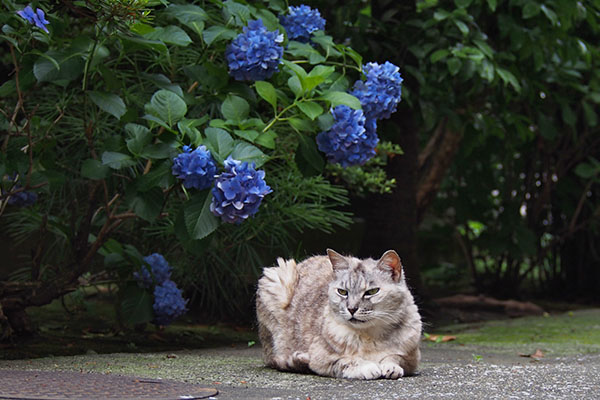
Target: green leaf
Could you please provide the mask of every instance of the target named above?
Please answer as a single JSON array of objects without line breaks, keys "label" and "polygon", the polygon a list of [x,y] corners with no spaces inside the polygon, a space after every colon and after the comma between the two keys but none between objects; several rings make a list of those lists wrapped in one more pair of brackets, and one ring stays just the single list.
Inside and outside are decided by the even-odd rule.
[{"label": "green leaf", "polygon": [[209,190],[204,190],[194,194],[188,202],[184,206],[184,219],[186,228],[191,239],[199,240],[206,237],[216,230],[219,227],[220,223],[219,219],[210,212],[210,204],[212,200],[212,196]]},{"label": "green leaf", "polygon": [[174,126],[177,122],[183,118],[187,112],[187,106],[184,100],[176,94],[168,90],[162,89],[156,92],[155,92],[146,108],[149,113],[157,117],[166,123],[170,127]]},{"label": "green leaf", "polygon": [[164,199],[163,193],[161,189],[156,187],[141,193],[137,193],[129,199],[128,203],[130,208],[132,208],[135,214],[146,221],[151,222],[155,220],[159,215],[163,205]]},{"label": "green leaf", "polygon": [[234,146],[234,142],[230,134],[226,131],[222,129],[209,127],[204,130],[206,138],[205,144],[210,151],[213,156],[218,163],[223,164],[224,161],[231,152]]},{"label": "green leaf", "polygon": [[276,145],[275,144],[275,139],[277,138],[277,134],[272,130],[269,130],[269,131],[262,133],[255,141],[256,144],[260,145],[269,149],[275,149]]},{"label": "green leaf", "polygon": [[132,166],[136,164],[136,161],[132,159],[129,155],[117,152],[106,151],[102,155],[102,164],[107,166],[113,169],[119,169]]},{"label": "green leaf", "polygon": [[323,95],[322,99],[329,101],[333,107],[340,105],[345,105],[353,109],[362,109],[360,102],[356,97],[344,92],[336,91],[331,91],[333,92],[328,92]]},{"label": "green leaf", "polygon": [[574,127],[577,121],[577,117],[567,102],[565,101],[562,105],[561,109],[562,111],[562,118],[565,123],[570,126]]},{"label": "green leaf", "polygon": [[139,287],[137,284],[133,283],[125,286],[125,288],[119,291],[119,297],[120,301],[119,308],[119,313],[124,323],[131,325],[135,325],[149,322],[154,318],[153,309],[153,301],[152,294],[146,289]]},{"label": "green leaf", "polygon": [[313,120],[317,117],[322,114],[324,110],[323,109],[318,103],[310,101],[302,101],[297,103],[298,108],[306,115],[312,120]]},{"label": "green leaf", "polygon": [[583,163],[578,164],[576,168],[575,169],[575,173],[580,177],[584,179],[589,179],[600,173],[600,167],[596,166],[595,166],[590,163],[583,162]]},{"label": "green leaf", "polygon": [[462,66],[462,62],[459,58],[455,57],[452,57],[446,61],[447,67],[450,74],[454,76],[455,75],[459,72]]},{"label": "green leaf", "polygon": [[56,51],[50,50],[44,54],[38,53],[40,57],[35,63],[33,67],[33,72],[38,82],[52,82],[62,86],[66,86],[71,81],[78,78],[83,71],[84,66],[84,62],[80,54],[71,54],[67,51]]},{"label": "green leaf", "polygon": [[172,145],[167,143],[156,143],[158,144],[153,144],[145,147],[142,153],[141,152],[141,157],[151,159],[163,159],[175,157],[176,151]]},{"label": "green leaf", "polygon": [[202,36],[207,46],[210,46],[212,43],[223,40],[229,40],[234,39],[237,35],[237,31],[219,25],[215,25],[208,28],[203,31]]},{"label": "green leaf", "polygon": [[540,8],[541,8],[541,10],[545,15],[554,27],[559,25],[559,20],[557,14],[551,9],[546,6],[547,5],[542,4]]},{"label": "green leaf", "polygon": [[497,4],[497,0],[487,0],[488,5],[489,9],[493,12],[496,10]]},{"label": "green leaf", "polygon": [[255,130],[234,130],[234,132],[237,136],[250,142],[254,143],[256,139],[260,134],[260,133]]},{"label": "green leaf", "polygon": [[93,159],[87,159],[83,161],[81,168],[81,173],[82,177],[94,180],[104,179],[108,176],[110,172],[110,168],[106,165],[102,164],[99,160]]},{"label": "green leaf", "polygon": [[256,168],[258,168],[264,164],[268,159],[266,155],[257,147],[253,145],[243,141],[239,141],[235,146],[231,154],[231,158],[244,162],[255,163]]},{"label": "green leaf", "polygon": [[116,118],[119,119],[126,113],[127,109],[125,104],[121,98],[117,95],[112,93],[108,93],[96,91],[88,91],[87,94],[94,103],[102,110],[112,115]]},{"label": "green leaf", "polygon": [[298,77],[296,76],[291,76],[288,80],[287,82],[289,87],[295,95],[297,99],[299,97],[304,93],[302,86]]},{"label": "green leaf", "polygon": [[299,131],[308,132],[313,132],[314,128],[314,124],[309,121],[305,119],[297,118],[291,118],[287,121],[292,127]]},{"label": "green leaf", "polygon": [[468,26],[462,21],[458,20],[455,19],[453,22],[458,28],[464,36],[468,35],[469,31],[470,31]]},{"label": "green leaf", "polygon": [[540,4],[537,4],[539,3],[532,1],[528,1],[530,2],[526,3],[522,10],[522,18],[527,19],[534,17],[540,13],[541,9]]},{"label": "green leaf", "polygon": [[277,95],[275,89],[271,83],[263,81],[256,81],[255,85],[258,95],[270,104],[275,110],[277,107]]},{"label": "green leaf", "polygon": [[446,49],[439,49],[430,55],[430,61],[431,63],[435,63],[446,58],[450,53],[450,51]]},{"label": "green leaf", "polygon": [[204,28],[204,23],[208,18],[208,14],[200,7],[196,5],[188,4],[179,5],[175,4],[170,4],[166,10],[167,15],[173,17],[186,26],[195,31],[198,35],[202,35]]},{"label": "green leaf", "polygon": [[515,76],[509,71],[505,69],[501,68],[496,68],[496,72],[500,77],[503,81],[505,85],[510,84],[516,90],[514,91],[520,92],[521,88]]},{"label": "green leaf", "polygon": [[191,39],[184,30],[177,26],[172,25],[165,27],[157,27],[151,32],[144,35],[143,36],[148,39],[153,40],[159,40],[165,43],[179,46],[184,47],[189,45],[192,41]]},{"label": "green leaf", "polygon": [[587,102],[583,100],[582,105],[587,125],[591,127],[595,127],[598,123],[598,117],[596,112],[592,106]]},{"label": "green leaf", "polygon": [[299,79],[301,83],[308,75],[304,69],[299,65],[297,64],[284,59],[282,59],[282,63],[294,73]]},{"label": "green leaf", "polygon": [[250,109],[248,102],[244,99],[238,96],[232,95],[228,95],[224,101],[221,106],[221,111],[226,120],[231,120],[238,123],[247,117]]},{"label": "green leaf", "polygon": [[315,142],[313,138],[306,135],[299,135],[299,142],[295,157],[295,161],[301,173],[305,176],[309,177],[321,174],[325,166],[325,161],[321,154],[318,150]]}]

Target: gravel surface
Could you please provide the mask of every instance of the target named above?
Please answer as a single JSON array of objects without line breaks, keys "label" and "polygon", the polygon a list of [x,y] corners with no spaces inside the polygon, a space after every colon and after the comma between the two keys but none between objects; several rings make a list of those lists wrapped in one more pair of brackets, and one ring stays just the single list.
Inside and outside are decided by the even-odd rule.
[{"label": "gravel surface", "polygon": [[[74,371],[126,375],[175,380],[219,389],[216,399],[450,399],[600,399],[600,353],[547,356],[538,360],[521,356],[509,346],[501,348],[462,346],[451,343],[423,344],[423,361],[418,375],[397,380],[353,381],[274,371],[263,366],[259,347],[231,347],[214,349],[181,351],[173,353],[84,355],[71,357],[56,357],[28,360],[0,361],[0,369]],[[537,349],[532,348],[530,354]]]}]

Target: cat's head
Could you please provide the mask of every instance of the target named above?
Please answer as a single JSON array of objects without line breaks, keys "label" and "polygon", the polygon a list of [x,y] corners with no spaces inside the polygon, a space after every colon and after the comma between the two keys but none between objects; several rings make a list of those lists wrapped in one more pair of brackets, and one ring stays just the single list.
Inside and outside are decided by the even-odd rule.
[{"label": "cat's head", "polygon": [[355,329],[371,328],[377,326],[384,326],[398,323],[402,315],[401,308],[409,293],[403,278],[402,265],[398,254],[392,250],[385,252],[379,260],[367,259],[362,260],[352,257],[345,257],[328,248],[327,253],[333,269],[334,277],[328,288],[329,304],[337,319],[348,324]]}]

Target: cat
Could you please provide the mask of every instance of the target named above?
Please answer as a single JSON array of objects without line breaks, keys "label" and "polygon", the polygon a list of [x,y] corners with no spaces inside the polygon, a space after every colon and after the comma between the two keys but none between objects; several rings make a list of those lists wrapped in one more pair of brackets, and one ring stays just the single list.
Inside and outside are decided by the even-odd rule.
[{"label": "cat", "polygon": [[310,372],[324,376],[353,379],[395,379],[415,373],[420,359],[421,318],[404,278],[400,258],[394,250],[386,251],[379,260],[346,257],[328,248],[326,256],[313,256],[298,264],[293,260],[277,259],[278,266],[265,268],[258,284],[256,302],[259,336],[263,349],[265,365],[283,371]]}]

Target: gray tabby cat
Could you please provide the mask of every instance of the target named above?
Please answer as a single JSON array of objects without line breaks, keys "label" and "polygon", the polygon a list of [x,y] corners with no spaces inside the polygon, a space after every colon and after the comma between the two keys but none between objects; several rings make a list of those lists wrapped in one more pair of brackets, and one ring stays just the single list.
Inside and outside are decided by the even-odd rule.
[{"label": "gray tabby cat", "polygon": [[360,379],[397,378],[414,373],[420,360],[421,319],[411,294],[404,280],[400,258],[394,250],[388,250],[379,260],[345,257],[332,250],[327,250],[328,256],[314,256],[298,264],[291,260],[278,259],[278,267],[265,268],[258,284],[257,299],[257,314],[259,325],[259,334],[263,349],[265,362],[268,366],[285,371],[313,372],[325,376]]}]

